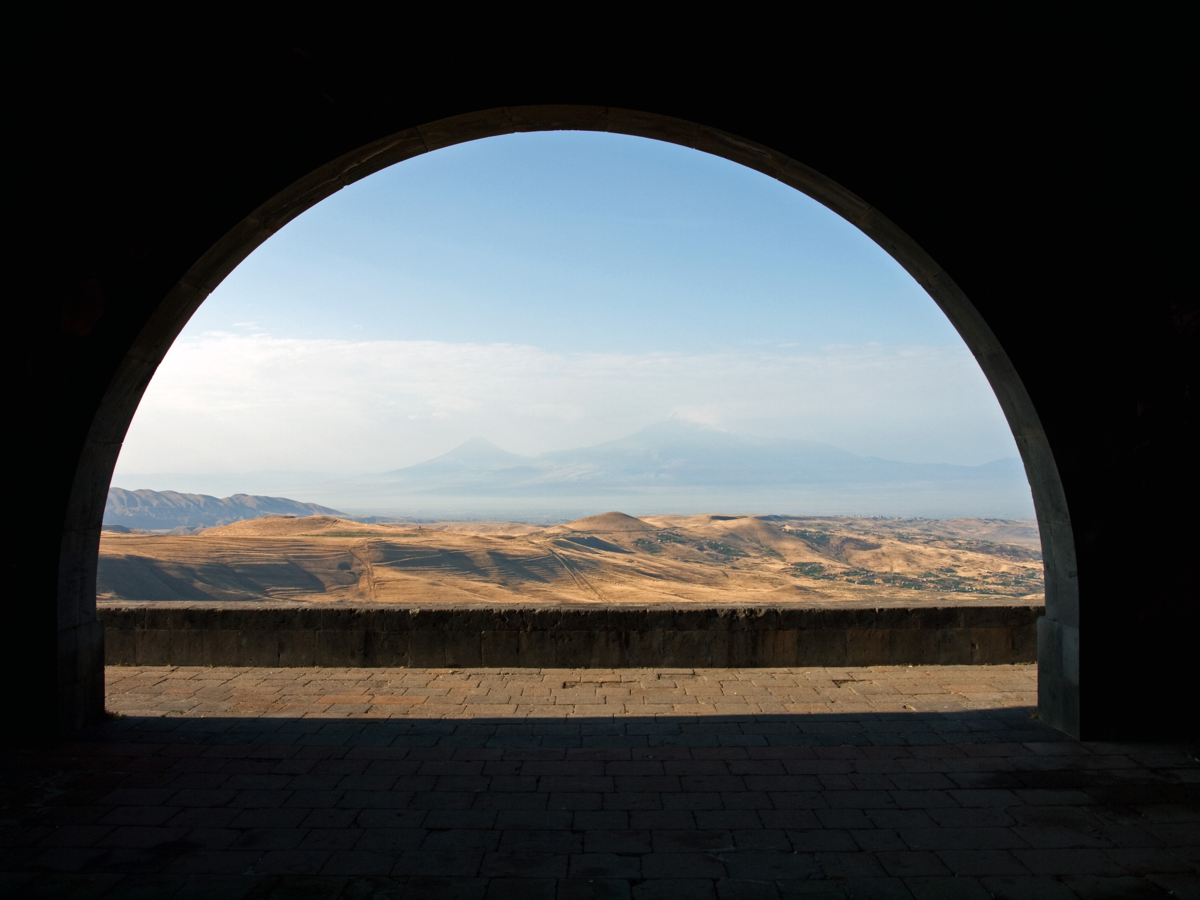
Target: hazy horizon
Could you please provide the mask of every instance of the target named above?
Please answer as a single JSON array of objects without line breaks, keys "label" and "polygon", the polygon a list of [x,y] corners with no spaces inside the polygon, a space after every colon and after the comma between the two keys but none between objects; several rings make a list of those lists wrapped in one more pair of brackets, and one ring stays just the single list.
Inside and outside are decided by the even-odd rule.
[{"label": "hazy horizon", "polygon": [[566,520],[616,509],[635,515],[692,514],[706,512],[796,515],[879,515],[939,518],[959,516],[1028,519],[1034,513],[1019,459],[1003,458],[979,467],[901,463],[851,454],[832,445],[747,436],[716,428],[668,420],[616,441],[532,456],[514,455],[479,435],[447,453],[408,467],[381,472],[348,474],[266,472],[219,476],[198,476],[181,473],[128,476],[118,487],[222,496],[256,494],[318,503],[350,514],[524,520]]}]

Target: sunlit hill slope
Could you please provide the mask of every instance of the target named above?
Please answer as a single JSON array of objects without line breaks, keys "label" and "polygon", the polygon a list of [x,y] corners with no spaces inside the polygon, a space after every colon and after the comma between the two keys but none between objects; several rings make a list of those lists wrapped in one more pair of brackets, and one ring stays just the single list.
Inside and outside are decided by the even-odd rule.
[{"label": "sunlit hill slope", "polygon": [[373,602],[411,604],[748,604],[870,602],[879,605],[910,605],[953,600],[967,602],[1029,602],[1038,600],[1043,587],[1038,534],[1034,523],[994,520],[921,520],[714,515],[633,517],[614,512],[548,528],[500,522],[375,525],[326,516],[257,518],[188,535],[105,534],[102,539],[97,591],[101,601],[240,601]]}]

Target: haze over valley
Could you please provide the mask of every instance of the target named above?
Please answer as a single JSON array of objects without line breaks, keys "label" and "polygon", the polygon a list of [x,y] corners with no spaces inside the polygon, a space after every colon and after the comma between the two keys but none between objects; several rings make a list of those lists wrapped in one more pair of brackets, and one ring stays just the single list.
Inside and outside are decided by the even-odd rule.
[{"label": "haze over valley", "polygon": [[[246,491],[248,481],[282,487],[293,499],[325,509],[272,506],[262,499],[247,510],[302,515],[314,513],[450,518],[483,517],[552,523],[619,507],[634,514],[703,514],[715,510],[778,514],[846,514],[931,517],[978,516],[1018,519],[1032,518],[1032,504],[1020,460],[1004,458],[982,466],[907,463],[857,455],[825,443],[749,436],[684,421],[670,420],[647,427],[625,438],[576,449],[526,456],[510,453],[479,437],[420,464],[381,473],[347,477],[276,473],[244,476],[237,486]],[[182,510],[178,521],[171,521],[171,502],[154,501],[157,508],[111,493],[105,521],[144,528],[225,524],[234,520],[230,502],[218,509],[210,497],[211,514]]]}]

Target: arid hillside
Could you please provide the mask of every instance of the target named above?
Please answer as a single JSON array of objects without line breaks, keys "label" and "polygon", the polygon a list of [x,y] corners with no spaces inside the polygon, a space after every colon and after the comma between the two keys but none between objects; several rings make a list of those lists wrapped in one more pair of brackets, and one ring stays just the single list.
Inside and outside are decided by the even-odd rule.
[{"label": "arid hillside", "polygon": [[763,604],[865,601],[880,605],[914,605],[953,602],[1028,602],[1040,599],[1043,588],[1040,544],[1034,523],[999,520],[933,520],[711,515],[632,517],[614,511],[550,528],[500,522],[449,522],[424,525],[370,525],[327,516],[257,518],[189,535],[103,534],[97,594],[101,602],[192,601],[285,601],[432,604]]}]

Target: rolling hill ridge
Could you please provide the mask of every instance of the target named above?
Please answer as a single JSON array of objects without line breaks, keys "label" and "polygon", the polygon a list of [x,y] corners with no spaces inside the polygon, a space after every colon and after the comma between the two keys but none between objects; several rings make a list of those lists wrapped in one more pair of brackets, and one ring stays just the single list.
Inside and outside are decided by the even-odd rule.
[{"label": "rolling hill ridge", "polygon": [[297,516],[304,517],[316,515],[343,516],[339,511],[316,504],[275,497],[240,494],[219,498],[201,494],[185,494],[172,491],[132,490],[109,488],[103,521],[105,525],[133,529],[162,530],[178,528],[216,527],[247,519],[269,516]]}]

